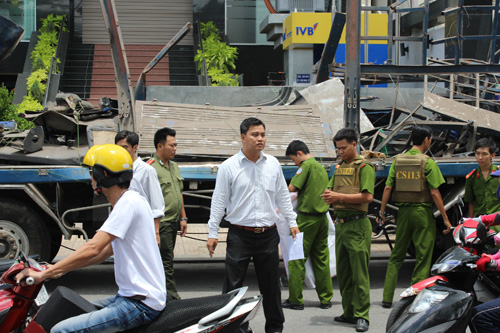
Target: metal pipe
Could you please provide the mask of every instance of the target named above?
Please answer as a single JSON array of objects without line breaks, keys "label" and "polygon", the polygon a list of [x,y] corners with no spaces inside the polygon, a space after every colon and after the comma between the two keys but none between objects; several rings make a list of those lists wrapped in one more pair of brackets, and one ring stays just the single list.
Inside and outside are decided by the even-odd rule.
[{"label": "metal pipe", "polygon": [[479,73],[477,73],[475,74],[476,84],[476,107],[479,108],[480,106],[480,80]]},{"label": "metal pipe", "polygon": [[70,225],[66,223],[66,215],[73,212],[77,212],[87,210],[97,209],[102,208],[111,207],[111,204],[107,203],[108,204],[104,204],[91,206],[82,207],[71,209],[66,210],[63,214],[61,219],[64,226],[67,230],[73,230],[81,232],[86,242],[87,240],[88,242],[88,236],[85,230],[82,228],[70,226]]}]

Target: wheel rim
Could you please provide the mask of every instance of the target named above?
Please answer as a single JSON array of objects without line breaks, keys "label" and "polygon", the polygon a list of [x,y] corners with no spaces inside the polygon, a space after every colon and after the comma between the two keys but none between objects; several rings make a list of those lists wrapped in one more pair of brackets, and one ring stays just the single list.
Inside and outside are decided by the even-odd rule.
[{"label": "wheel rim", "polygon": [[25,254],[29,254],[29,240],[26,234],[23,229],[16,224],[10,221],[0,220],[0,259],[16,259],[21,251],[25,253]]}]

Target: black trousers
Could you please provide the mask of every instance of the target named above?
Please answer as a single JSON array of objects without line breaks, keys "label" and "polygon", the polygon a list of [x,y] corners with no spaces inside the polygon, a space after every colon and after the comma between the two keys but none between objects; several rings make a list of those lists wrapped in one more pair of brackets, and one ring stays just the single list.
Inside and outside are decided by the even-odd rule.
[{"label": "black trousers", "polygon": [[258,281],[260,293],[263,295],[263,308],[266,321],[265,328],[266,332],[283,331],[284,316],[281,304],[281,293],[279,281],[279,255],[278,251],[279,235],[276,228],[271,229],[259,234],[230,225],[227,240],[227,245],[225,267],[226,274],[224,283],[223,292],[227,292],[243,286],[244,281],[249,263],[252,257]]}]

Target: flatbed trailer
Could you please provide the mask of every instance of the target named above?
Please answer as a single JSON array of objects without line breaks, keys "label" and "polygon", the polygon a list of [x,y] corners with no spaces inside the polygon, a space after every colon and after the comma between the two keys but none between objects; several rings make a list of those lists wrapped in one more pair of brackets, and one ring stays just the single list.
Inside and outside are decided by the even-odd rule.
[{"label": "flatbed trailer", "polygon": [[[0,220],[0,259],[13,259],[20,250],[32,254],[40,254],[44,260],[52,260],[58,252],[63,237],[67,239],[74,235],[79,235],[86,239],[91,238],[110,212],[109,204],[93,196],[90,181],[89,169],[85,166],[33,165],[29,166],[15,165],[0,166],[0,211],[2,212]],[[181,174],[184,179],[184,195],[187,214],[190,218],[190,223],[207,223],[209,215],[211,199],[220,162],[179,162]],[[447,182],[441,189],[447,209],[454,205],[457,195],[463,194],[465,186],[465,175],[478,166],[474,158],[464,157],[462,158],[437,158],[436,161]],[[375,165],[377,181],[374,203],[370,205],[371,217],[379,205],[386,178],[393,159],[372,159],[371,162]],[[297,167],[288,162],[282,162],[284,177],[289,181],[296,172]],[[325,163],[325,168],[331,178],[335,167],[335,163]]]}]

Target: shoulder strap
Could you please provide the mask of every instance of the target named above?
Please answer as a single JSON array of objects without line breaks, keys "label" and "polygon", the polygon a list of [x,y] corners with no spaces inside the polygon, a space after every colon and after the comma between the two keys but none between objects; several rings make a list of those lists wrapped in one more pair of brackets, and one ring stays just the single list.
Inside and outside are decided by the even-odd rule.
[{"label": "shoulder strap", "polygon": [[466,179],[468,179],[473,175],[476,170],[477,169],[473,169],[470,173],[465,176]]},{"label": "shoulder strap", "polygon": [[156,161],[152,158],[146,162],[147,164],[151,165]]}]

